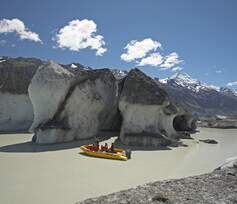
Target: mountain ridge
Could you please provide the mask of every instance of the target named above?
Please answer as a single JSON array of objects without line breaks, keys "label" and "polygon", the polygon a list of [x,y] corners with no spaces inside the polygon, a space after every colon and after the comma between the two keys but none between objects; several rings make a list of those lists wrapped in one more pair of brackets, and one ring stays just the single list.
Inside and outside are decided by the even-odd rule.
[{"label": "mountain ridge", "polygon": [[183,106],[186,110],[190,111],[198,116],[205,117],[214,117],[219,115],[233,117],[237,117],[237,92],[226,87],[217,87],[212,85],[208,85],[198,80],[194,79],[189,75],[185,73],[180,73],[168,78],[158,80],[164,87],[171,97]]}]

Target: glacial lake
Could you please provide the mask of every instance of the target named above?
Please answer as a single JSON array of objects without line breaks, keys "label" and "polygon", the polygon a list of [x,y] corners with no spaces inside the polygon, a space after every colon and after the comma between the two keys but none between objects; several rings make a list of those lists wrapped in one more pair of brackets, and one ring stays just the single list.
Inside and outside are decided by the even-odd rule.
[{"label": "glacial lake", "polygon": [[[182,140],[185,145],[180,147],[174,147],[161,150],[145,151],[138,150],[132,152],[132,159],[128,161],[122,161],[99,159],[85,156],[78,154],[80,148],[73,144],[59,145],[49,146],[51,145],[38,146],[29,142],[32,136],[31,134],[0,134],[0,202],[6,204],[17,204],[21,203],[28,204],[57,203],[57,204],[74,203],[84,199],[114,192],[157,180],[171,179],[207,173],[221,165],[229,157],[237,156],[237,129],[221,129],[199,128],[200,132],[193,135],[194,140]],[[214,139],[218,141],[218,144],[208,144],[197,141],[198,139]]]}]

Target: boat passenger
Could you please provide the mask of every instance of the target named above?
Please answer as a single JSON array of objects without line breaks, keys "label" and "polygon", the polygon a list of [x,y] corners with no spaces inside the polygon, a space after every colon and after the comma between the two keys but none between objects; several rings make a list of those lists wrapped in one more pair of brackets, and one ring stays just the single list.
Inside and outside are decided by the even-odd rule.
[{"label": "boat passenger", "polygon": [[110,149],[111,152],[114,152],[114,143],[112,143]]},{"label": "boat passenger", "polygon": [[95,145],[93,144],[88,148],[92,151],[95,151]]},{"label": "boat passenger", "polygon": [[96,141],[96,146],[95,151],[99,151],[99,141]]},{"label": "boat passenger", "polygon": [[107,152],[108,150],[108,145],[109,144],[105,143],[104,150],[105,151]]},{"label": "boat passenger", "polygon": [[98,151],[99,149],[99,142],[97,141],[96,140],[95,144],[94,144],[89,148],[93,151]]}]

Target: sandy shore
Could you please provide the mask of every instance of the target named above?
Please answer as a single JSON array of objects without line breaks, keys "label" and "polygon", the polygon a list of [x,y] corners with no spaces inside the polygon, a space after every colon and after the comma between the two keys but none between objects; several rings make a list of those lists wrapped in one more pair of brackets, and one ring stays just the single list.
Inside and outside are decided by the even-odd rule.
[{"label": "sandy shore", "polygon": [[[175,148],[168,148],[163,150],[145,151],[134,151],[132,155],[132,159],[126,162],[101,159],[88,157],[78,154],[79,150],[78,143],[71,143],[64,145],[39,146],[30,143],[31,138],[31,134],[18,134],[0,135],[0,193],[1,203],[8,204],[17,204],[21,203],[28,204],[57,203],[57,204],[72,203],[88,198],[110,193],[125,189],[149,182],[173,178],[178,178],[206,173],[211,171],[218,166],[223,163],[226,158],[237,155],[237,129],[231,129],[226,130],[218,129],[199,128],[201,132],[193,136],[196,140],[182,140],[186,146]],[[198,143],[197,139],[205,139],[207,138],[214,139],[220,142],[216,145]]]}]

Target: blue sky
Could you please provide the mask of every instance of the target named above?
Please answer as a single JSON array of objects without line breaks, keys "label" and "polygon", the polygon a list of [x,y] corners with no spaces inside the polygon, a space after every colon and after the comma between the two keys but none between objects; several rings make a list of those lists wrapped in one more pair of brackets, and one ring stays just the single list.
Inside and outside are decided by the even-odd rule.
[{"label": "blue sky", "polygon": [[[100,0],[66,0],[68,1],[44,0],[39,1],[33,0],[1,0],[0,13],[0,20],[17,18],[22,21],[29,31],[36,33],[43,43],[25,39],[23,40],[14,32],[0,33],[0,55],[33,57],[37,57],[43,59],[53,59],[58,62],[65,63],[78,62],[95,68],[108,67],[124,69],[129,69],[136,66],[138,59],[128,62],[121,59],[121,54],[127,51],[123,48],[134,39],[141,43],[144,39],[151,39],[155,42],[160,42],[163,47],[150,50],[148,55],[153,53],[159,53],[165,58],[172,53],[177,53],[181,62],[174,67],[182,67],[183,71],[200,80],[213,85],[223,86],[230,82],[237,81],[237,1],[233,0],[201,0],[197,1],[185,0],[139,0],[122,1]],[[96,33],[93,33],[93,38],[99,35],[104,36],[102,40],[106,44],[101,46],[108,50],[101,56],[96,56],[96,50],[89,47],[75,52],[67,48],[61,49],[56,40],[52,40],[58,34],[60,29],[68,25],[72,21],[77,19],[83,21],[84,19],[91,20],[97,25]],[[170,69],[162,70],[160,66],[152,66],[146,65],[140,67],[143,71],[152,76],[163,78],[176,73]],[[237,88],[237,86],[232,86],[232,88]]]}]

